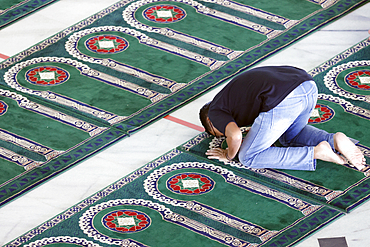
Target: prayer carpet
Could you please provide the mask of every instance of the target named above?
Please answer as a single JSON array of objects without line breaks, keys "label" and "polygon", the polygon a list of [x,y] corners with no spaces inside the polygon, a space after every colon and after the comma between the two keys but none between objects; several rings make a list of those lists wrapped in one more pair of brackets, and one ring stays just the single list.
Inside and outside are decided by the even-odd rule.
[{"label": "prayer carpet", "polygon": [[[210,147],[225,146],[225,139],[212,137],[206,133],[202,133],[111,185],[16,239],[7,246],[41,246],[63,244],[69,244],[73,246],[215,246],[280,247],[291,246],[358,206],[370,197],[369,165],[363,171],[359,171],[348,165],[338,165],[326,162],[318,161],[316,171],[297,171],[266,169],[248,169],[235,160],[226,163],[207,159],[204,153]],[[360,141],[359,147],[363,150],[368,162],[370,157],[369,124],[370,113],[368,84],[370,77],[370,42],[365,40],[327,62],[310,71],[319,89],[319,101],[310,119],[310,123],[328,131],[341,131]],[[247,132],[249,127],[245,127],[242,131]]]},{"label": "prayer carpet", "polygon": [[318,1],[269,0],[261,1],[181,1],[123,0],[0,63],[0,206],[117,141],[127,137],[199,96],[208,90],[224,82],[242,70],[246,69],[299,39],[366,2],[362,0]]},{"label": "prayer carpet", "polygon": [[38,10],[43,7],[49,4],[58,1],[56,0],[8,0],[4,1],[0,1],[0,29],[28,15],[33,12]]}]

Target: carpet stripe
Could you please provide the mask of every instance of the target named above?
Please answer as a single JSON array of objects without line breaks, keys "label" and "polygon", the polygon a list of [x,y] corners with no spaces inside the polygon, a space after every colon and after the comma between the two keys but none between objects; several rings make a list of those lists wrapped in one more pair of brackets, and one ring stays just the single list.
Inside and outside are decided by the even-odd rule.
[{"label": "carpet stripe", "polygon": [[205,130],[204,128],[194,124],[188,122],[177,118],[169,115],[168,115],[164,117],[166,119],[177,123],[183,125],[187,127],[192,128],[201,132],[204,132]]},{"label": "carpet stripe", "polygon": [[6,59],[10,57],[0,53],[0,58],[2,59]]}]

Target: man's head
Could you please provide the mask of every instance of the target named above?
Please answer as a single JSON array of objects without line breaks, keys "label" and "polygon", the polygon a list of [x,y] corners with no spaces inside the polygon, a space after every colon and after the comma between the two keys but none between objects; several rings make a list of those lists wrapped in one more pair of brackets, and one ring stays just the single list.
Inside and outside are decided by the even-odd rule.
[{"label": "man's head", "polygon": [[211,102],[208,102],[201,108],[199,114],[200,120],[202,124],[205,129],[205,130],[208,134],[212,135],[210,131],[211,129],[211,128],[208,117],[208,113],[210,105]]}]

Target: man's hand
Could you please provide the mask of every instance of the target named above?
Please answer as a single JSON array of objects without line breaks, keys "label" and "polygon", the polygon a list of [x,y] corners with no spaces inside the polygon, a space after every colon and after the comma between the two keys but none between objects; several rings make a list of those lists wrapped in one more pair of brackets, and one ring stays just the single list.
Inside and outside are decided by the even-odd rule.
[{"label": "man's hand", "polygon": [[226,162],[224,161],[229,161],[227,157],[228,150],[227,149],[217,148],[211,148],[213,149],[207,150],[206,155],[207,155],[209,159],[218,159],[220,161]]}]

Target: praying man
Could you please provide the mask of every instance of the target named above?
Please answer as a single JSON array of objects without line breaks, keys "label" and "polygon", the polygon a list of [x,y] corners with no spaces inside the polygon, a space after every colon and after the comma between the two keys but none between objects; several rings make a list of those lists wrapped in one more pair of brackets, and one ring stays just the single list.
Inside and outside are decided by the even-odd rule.
[{"label": "praying man", "polygon": [[[236,76],[216,95],[212,101],[204,105],[200,111],[200,119],[207,133],[217,137],[226,136],[227,149],[217,148],[210,149],[206,152],[207,158],[223,161],[233,160],[238,154],[239,161],[245,166],[252,168],[267,168],[315,171],[316,167],[316,159],[341,164],[348,163],[359,170],[364,169],[366,164],[365,157],[356,145],[357,141],[349,138],[344,133],[330,133],[307,124],[310,116],[316,105],[318,92],[316,85],[311,76],[304,70],[289,66],[267,66],[251,69]],[[240,127],[252,125],[243,141]],[[282,147],[272,146],[278,139]]]}]

